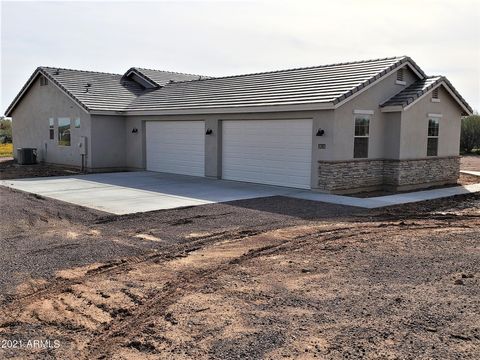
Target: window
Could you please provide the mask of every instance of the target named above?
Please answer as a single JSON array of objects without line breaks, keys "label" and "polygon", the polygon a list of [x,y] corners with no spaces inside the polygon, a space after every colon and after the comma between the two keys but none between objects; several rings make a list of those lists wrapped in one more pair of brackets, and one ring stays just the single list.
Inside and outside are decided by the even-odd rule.
[{"label": "window", "polygon": [[54,140],[54,118],[49,118],[49,138],[50,140]]},{"label": "window", "polygon": [[354,148],[354,158],[368,158],[369,127],[370,116],[366,115],[356,115],[355,118],[355,125]]},{"label": "window", "polygon": [[439,89],[438,87],[432,91],[432,102],[440,102],[439,95]]},{"label": "window", "polygon": [[74,127],[76,128],[80,128],[80,118],[75,118],[74,123]]},{"label": "window", "polygon": [[427,156],[437,156],[438,152],[438,147],[439,125],[439,120],[437,119],[431,118],[429,119],[428,128],[427,150]]},{"label": "window", "polygon": [[65,146],[69,146],[71,145],[70,128],[71,125],[70,118],[58,118],[58,145]]},{"label": "window", "polygon": [[48,85],[48,79],[43,76],[41,76],[40,79],[40,86],[44,86]]}]

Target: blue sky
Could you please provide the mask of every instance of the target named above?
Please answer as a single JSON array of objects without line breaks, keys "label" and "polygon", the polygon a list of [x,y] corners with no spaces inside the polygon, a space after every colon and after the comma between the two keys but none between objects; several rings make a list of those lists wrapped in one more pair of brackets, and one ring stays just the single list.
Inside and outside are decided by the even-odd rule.
[{"label": "blue sky", "polygon": [[179,1],[119,2],[55,1],[49,2],[1,1],[1,113],[7,107],[36,67],[40,65],[120,73],[133,66],[216,76],[272,70],[409,54],[429,75],[445,74],[457,89],[476,110],[480,109],[480,1],[476,0],[390,0],[278,1]]}]

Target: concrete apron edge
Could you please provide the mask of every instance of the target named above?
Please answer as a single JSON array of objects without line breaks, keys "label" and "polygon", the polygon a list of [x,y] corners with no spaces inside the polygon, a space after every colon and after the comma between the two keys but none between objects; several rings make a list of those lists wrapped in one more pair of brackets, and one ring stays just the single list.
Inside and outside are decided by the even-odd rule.
[{"label": "concrete apron edge", "polygon": [[367,198],[357,198],[349,196],[336,195],[307,192],[302,192],[297,194],[285,195],[285,196],[289,197],[336,204],[370,209],[423,201],[431,200],[453,196],[480,192],[480,183],[463,186],[460,186],[438,189],[427,190],[391,195]]}]

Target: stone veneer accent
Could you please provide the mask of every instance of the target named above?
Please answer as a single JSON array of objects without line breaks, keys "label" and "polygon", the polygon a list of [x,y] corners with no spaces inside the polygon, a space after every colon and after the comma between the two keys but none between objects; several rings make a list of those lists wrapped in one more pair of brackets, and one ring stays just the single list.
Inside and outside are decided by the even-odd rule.
[{"label": "stone veneer accent", "polygon": [[318,190],[329,191],[349,190],[357,188],[376,187],[381,187],[383,183],[383,160],[358,160],[352,161],[329,162],[319,161],[319,167]]},{"label": "stone veneer accent", "polygon": [[452,157],[439,157],[424,159],[402,160],[362,160],[327,162],[325,161],[319,161],[318,172],[319,170],[318,187],[319,190],[331,192],[354,192],[363,189],[397,188],[408,187],[424,187],[429,185],[433,185],[455,183],[458,179],[460,167],[460,159],[457,155]]},{"label": "stone veneer accent", "polygon": [[384,179],[386,185],[400,186],[435,183],[454,183],[458,180],[460,168],[460,158],[457,156],[453,157],[448,157],[424,159],[404,160],[389,160],[384,162]]}]

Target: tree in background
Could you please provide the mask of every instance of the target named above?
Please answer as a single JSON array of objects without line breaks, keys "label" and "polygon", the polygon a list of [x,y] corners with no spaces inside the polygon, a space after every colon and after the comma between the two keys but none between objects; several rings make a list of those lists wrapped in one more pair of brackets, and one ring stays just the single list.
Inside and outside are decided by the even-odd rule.
[{"label": "tree in background", "polygon": [[473,149],[480,150],[480,116],[477,112],[475,114],[464,118],[462,121],[461,130],[461,138],[460,142],[461,150],[466,153],[470,153]]},{"label": "tree in background", "polygon": [[12,136],[12,124],[11,119],[3,117],[0,120],[0,143],[7,142],[11,142]]}]

